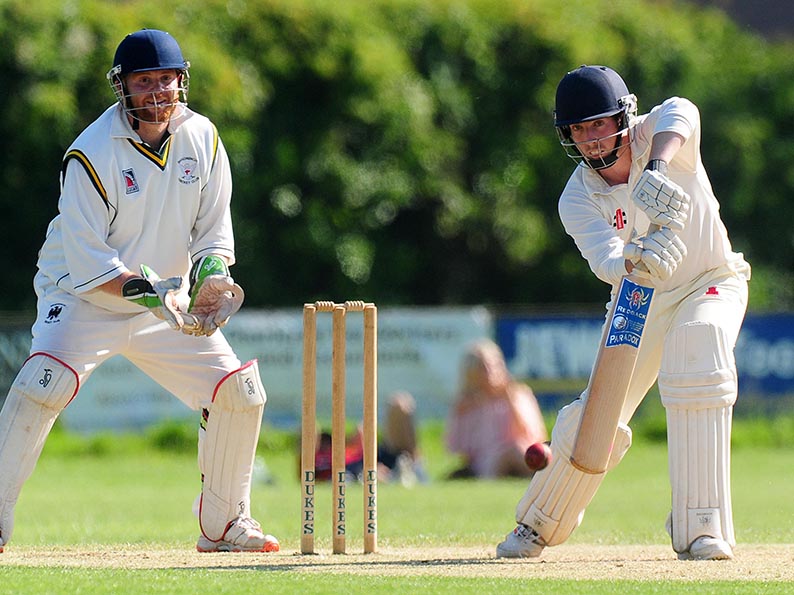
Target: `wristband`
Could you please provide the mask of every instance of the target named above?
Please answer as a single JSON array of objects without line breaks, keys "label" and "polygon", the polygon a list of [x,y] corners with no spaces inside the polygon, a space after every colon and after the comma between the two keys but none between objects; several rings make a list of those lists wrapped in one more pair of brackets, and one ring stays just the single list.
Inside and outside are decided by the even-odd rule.
[{"label": "wristband", "polygon": [[150,309],[157,307],[162,305],[162,301],[154,290],[151,283],[146,279],[139,277],[135,277],[125,282],[122,287],[122,297],[129,301]]},{"label": "wristband", "polygon": [[667,162],[661,159],[651,159],[647,164],[644,169],[651,171],[657,171],[661,174],[667,176],[668,166]]}]

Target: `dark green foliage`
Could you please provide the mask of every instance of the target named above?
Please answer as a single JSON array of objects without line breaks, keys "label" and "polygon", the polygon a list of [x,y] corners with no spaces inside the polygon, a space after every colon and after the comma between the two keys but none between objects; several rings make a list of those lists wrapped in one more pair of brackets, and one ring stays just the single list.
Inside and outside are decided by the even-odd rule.
[{"label": "dark green foliage", "polygon": [[191,452],[197,450],[198,428],[198,422],[190,423],[183,421],[165,421],[153,427],[149,431],[149,440],[156,449],[166,452]]},{"label": "dark green foliage", "polygon": [[754,266],[751,307],[759,309],[793,307],[794,233],[789,225],[792,187],[794,72],[789,45],[771,44],[742,32],[716,11],[706,12],[682,3],[618,0],[608,3],[547,0],[384,0],[337,2],[294,0],[171,2],[167,11],[155,1],[103,1],[8,0],[0,8],[0,130],[9,147],[0,167],[0,204],[7,216],[7,274],[0,310],[33,309],[30,286],[37,250],[57,206],[59,161],[71,140],[113,100],[104,77],[118,41],[127,33],[145,26],[173,32],[192,64],[191,106],[214,119],[231,157],[235,179],[234,212],[239,260],[232,273],[246,289],[248,307],[293,306],[309,300],[363,297],[384,304],[562,304],[604,302],[607,288],[593,277],[558,221],[555,202],[573,166],[558,145],[551,124],[554,88],[565,71],[582,63],[607,63],[622,73],[645,110],[674,93],[697,102],[703,117],[703,154],[736,249],[745,252]]}]

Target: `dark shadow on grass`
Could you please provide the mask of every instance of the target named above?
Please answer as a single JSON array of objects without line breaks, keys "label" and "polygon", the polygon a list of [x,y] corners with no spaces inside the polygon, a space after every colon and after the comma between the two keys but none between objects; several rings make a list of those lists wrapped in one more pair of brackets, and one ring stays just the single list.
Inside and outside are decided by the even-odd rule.
[{"label": "dark shadow on grass", "polygon": [[270,572],[321,571],[326,568],[332,568],[338,571],[348,567],[352,570],[366,568],[371,569],[405,567],[426,568],[468,566],[499,566],[522,565],[532,566],[545,565],[564,568],[568,567],[577,568],[584,564],[602,564],[618,566],[640,563],[653,563],[670,560],[664,557],[623,558],[615,557],[610,558],[550,560],[544,558],[500,559],[493,557],[471,558],[429,558],[396,560],[392,559],[379,559],[376,555],[372,557],[355,556],[355,560],[342,555],[324,556],[320,557],[309,555],[294,554],[295,560],[269,564],[258,561],[249,564],[210,566],[197,565],[174,567],[172,569],[197,570],[195,569],[226,571],[231,570],[253,570]]}]

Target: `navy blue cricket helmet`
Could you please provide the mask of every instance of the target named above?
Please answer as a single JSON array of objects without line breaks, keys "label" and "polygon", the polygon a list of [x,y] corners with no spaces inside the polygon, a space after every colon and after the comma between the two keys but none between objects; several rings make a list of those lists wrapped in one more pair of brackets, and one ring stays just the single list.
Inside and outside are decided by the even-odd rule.
[{"label": "navy blue cricket helmet", "polygon": [[[623,133],[631,124],[631,118],[637,114],[637,100],[619,74],[609,67],[598,65],[584,65],[567,73],[558,84],[554,112],[554,125],[566,153],[579,164],[595,169],[600,169],[611,166],[617,159],[617,151],[621,144]],[[617,143],[611,155],[594,162],[583,157],[570,137],[570,126],[574,124],[605,117],[617,117],[619,125]]]},{"label": "navy blue cricket helmet", "polygon": [[131,73],[159,70],[177,70],[179,75],[180,104],[186,105],[189,86],[189,70],[190,64],[184,57],[176,39],[167,32],[154,29],[143,29],[128,35],[120,42],[115,53],[112,67],[106,75],[113,91],[121,105],[134,117],[128,100],[129,96],[124,83],[125,76]]},{"label": "navy blue cricket helmet", "polygon": [[144,29],[128,35],[122,40],[116,51],[113,62],[113,67],[119,69],[118,74],[124,75],[134,72],[165,69],[185,70],[189,67],[176,40],[168,32],[152,29]]}]

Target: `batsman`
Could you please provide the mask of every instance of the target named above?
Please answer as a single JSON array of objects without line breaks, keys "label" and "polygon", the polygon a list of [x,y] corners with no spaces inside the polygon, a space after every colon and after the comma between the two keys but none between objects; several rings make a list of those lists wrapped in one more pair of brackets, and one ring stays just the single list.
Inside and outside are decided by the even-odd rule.
[{"label": "batsman", "polygon": [[[637,101],[619,74],[606,66],[582,66],[566,73],[557,86],[554,125],[564,150],[577,164],[560,197],[558,208],[562,224],[596,276],[613,287],[610,304],[631,298],[638,303],[653,294],[627,389],[611,394],[590,394],[589,389],[558,412],[551,439],[552,463],[534,476],[516,510],[517,527],[496,547],[497,558],[538,557],[545,547],[563,543],[582,521],[584,512],[607,473],[619,463],[631,446],[630,420],[655,381],[666,413],[672,507],[665,526],[679,559],[714,560],[734,558],[735,541],[730,489],[730,439],[733,406],[737,398],[737,375],[733,352],[746,309],[750,268],[741,254],[733,251],[700,153],[701,125],[697,107],[687,99],[673,96],[643,115],[637,115]],[[606,408],[617,400],[615,419],[603,418],[599,430],[616,437],[605,450],[603,469],[583,467],[572,463],[574,447],[586,452],[587,434],[578,432],[598,417],[599,407]],[[626,274],[638,276],[651,291],[635,290],[631,296],[618,295],[618,287]],[[633,321],[617,316],[604,324],[623,329]]]},{"label": "batsman", "polygon": [[124,356],[201,416],[198,441],[201,478],[198,551],[278,551],[279,543],[250,516],[251,473],[266,399],[256,360],[242,364],[220,330],[240,307],[244,294],[228,272],[235,259],[230,207],[232,184],[229,161],[223,144],[212,121],[188,108],[189,67],[176,40],[165,31],[145,29],[126,36],[118,46],[107,79],[117,100],[76,138],[65,154],[61,169],[58,214],[49,225],[34,280],[38,312],[32,328],[32,348],[10,389],[0,416],[0,553],[9,542],[14,530],[14,509],[24,483],[32,473],[54,421],[96,369],[114,355]]}]

